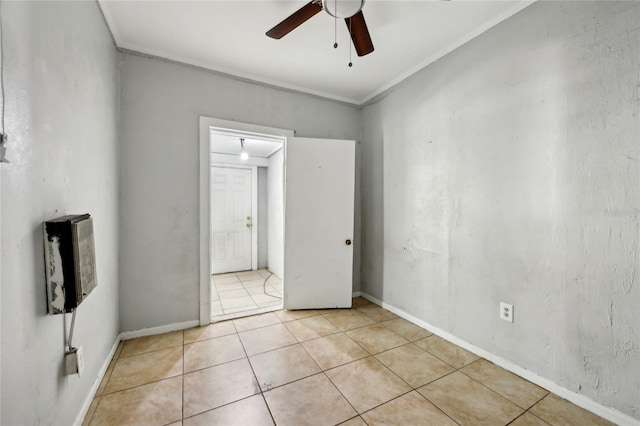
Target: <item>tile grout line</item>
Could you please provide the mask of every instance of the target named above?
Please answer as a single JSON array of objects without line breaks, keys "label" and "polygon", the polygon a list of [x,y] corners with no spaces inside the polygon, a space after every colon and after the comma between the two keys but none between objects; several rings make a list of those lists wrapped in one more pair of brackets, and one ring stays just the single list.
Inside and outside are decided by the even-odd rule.
[{"label": "tile grout line", "polygon": [[[268,389],[268,391],[299,381],[320,373],[325,374],[325,375],[333,385],[337,388],[330,378],[326,375],[326,371],[331,369],[323,370],[317,363],[302,344],[304,342],[298,342],[293,344],[284,346],[255,354],[253,355],[257,355],[275,351],[281,349],[295,345],[300,345],[303,349],[309,356],[314,363],[319,369],[319,373],[315,373],[298,379],[276,387]],[[236,327],[236,332],[223,336],[217,336],[213,338],[209,339],[205,339],[198,341],[189,343],[191,344],[208,340],[212,340],[218,338],[236,334],[243,348],[243,352],[245,353],[245,357],[249,363],[256,381],[259,385],[256,374],[250,361],[250,358],[240,338],[240,332],[238,332],[235,322],[231,321],[235,329]],[[338,388],[338,391],[352,407],[356,413],[359,414],[355,417],[360,417],[360,414],[358,412],[348,399]],[[338,332],[323,336],[320,336],[316,338],[307,340],[308,341],[315,340],[333,335],[342,333],[346,335],[346,333],[339,330]],[[264,398],[264,391],[260,385],[260,392],[262,395],[269,410],[271,416],[275,423],[275,419],[273,419],[273,415],[270,408],[266,402],[266,398]],[[184,342],[184,333],[183,335],[183,376],[186,374],[184,368],[185,368],[184,359],[184,346],[186,345]],[[182,381],[183,389],[183,408],[182,406],[183,414],[183,421],[184,419],[184,376]],[[375,356],[368,351],[366,349],[362,348],[369,356],[375,359]],[[236,361],[243,358],[238,359],[229,361],[222,363],[214,365],[216,366],[223,365],[229,362]],[[234,401],[212,409],[206,411],[210,411],[232,403],[238,401]],[[257,327],[253,329],[245,330],[243,331],[250,331],[262,328],[264,327]],[[168,379],[166,378],[155,381],[146,384],[153,383],[160,381]],[[350,340],[358,346],[358,343],[354,341],[347,335]],[[341,365],[346,365],[359,360],[355,360]],[[241,398],[239,401],[248,398],[255,395],[255,394],[245,398]],[[198,370],[200,370],[213,367],[214,366],[209,366]],[[384,402],[384,403],[372,408],[373,409],[379,406],[384,404],[389,401]],[[408,393],[414,390],[413,387],[409,386],[412,389],[406,393]],[[281,321],[278,317],[279,324],[283,323]],[[337,366],[332,368],[337,368],[341,366]],[[271,324],[270,326],[278,324]],[[141,354],[131,355],[134,356]],[[148,351],[143,353],[149,353]],[[195,415],[203,414],[199,413]],[[395,397],[391,400],[396,399]],[[198,371],[197,369],[193,371]],[[143,386],[142,384],[138,386]],[[363,358],[358,359],[362,360]],[[390,350],[394,348],[388,349]],[[396,374],[392,372],[392,374]],[[189,416],[194,417],[195,416]]]},{"label": "tile grout line", "polygon": [[[376,406],[360,414],[363,414],[383,405],[389,402],[414,391],[430,403],[437,409],[453,421],[454,423],[459,424],[458,422],[453,419],[450,415],[432,401],[431,401],[417,390],[419,388],[415,388],[392,370],[387,366],[376,358],[375,355],[393,350],[408,344],[414,344],[414,342],[408,341],[408,343],[392,348],[387,349],[376,354],[372,354],[364,348],[361,348],[366,352],[374,359],[395,376],[398,378],[410,388],[410,391],[404,393],[390,400]],[[451,366],[454,370],[419,387],[422,387],[441,379],[459,370],[455,366]],[[388,330],[401,337],[403,337],[394,331],[389,329]],[[420,349],[430,354],[429,352],[422,348],[417,345],[416,346]],[[445,364],[450,365],[446,361]],[[382,321],[376,323],[380,324]],[[347,335],[352,341],[351,337]],[[354,341],[357,345],[359,343]],[[366,357],[359,359],[366,359]],[[432,355],[435,357],[435,355],[431,354]],[[443,360],[440,361],[444,362]]]},{"label": "tile grout line", "polygon": [[444,415],[450,419],[456,424],[461,425],[457,421],[450,416],[443,410],[423,395],[418,392],[417,390],[412,388],[411,390],[395,397],[376,406],[360,414],[360,415],[365,414],[378,408],[386,404],[398,399],[411,393],[416,392],[418,396],[423,398],[430,403],[439,411]]},{"label": "tile grout line", "polygon": [[[392,374],[399,379],[409,387],[409,390],[387,401],[381,403],[361,413],[352,406],[360,418],[364,414],[390,402],[403,396],[415,391],[419,395],[424,398],[445,415],[451,419],[454,423],[459,424],[439,407],[419,392],[410,384],[406,382],[403,378],[398,375],[387,366],[378,360],[375,355],[396,349],[405,345],[398,346],[394,348],[389,348],[388,350],[373,354],[361,346],[349,336],[345,332],[344,334],[354,343],[362,348],[368,355],[368,356],[342,364],[323,371],[327,377],[349,403],[351,406],[351,403],[348,399],[333,382],[327,374],[325,373],[330,370],[340,368],[349,364],[357,362],[370,357],[376,361]],[[430,383],[440,379],[456,371],[455,370],[447,374],[431,381]],[[404,345],[412,343],[413,342],[409,342]],[[427,384],[420,386],[421,387]]]},{"label": "tile grout line", "polygon": [[[98,409],[100,404],[102,401],[102,395],[97,397],[98,398],[98,401],[94,410],[93,411],[93,412],[88,420],[87,425],[90,426],[94,416]],[[83,420],[83,425],[85,420],[86,422],[87,421],[86,417],[84,421]],[[95,399],[96,397],[94,397],[94,401]]]},{"label": "tile grout line", "polygon": [[[453,366],[429,351],[417,345],[416,346],[421,349],[455,369],[455,370],[445,375],[431,381],[420,387],[422,387],[432,383],[456,372],[459,372],[468,378],[479,384],[491,392],[503,399],[513,404],[524,411],[522,413],[512,420],[513,421],[527,412],[534,406],[549,395],[551,392],[546,389],[534,384],[533,385],[548,392],[530,406],[526,408],[519,405],[514,401],[507,397],[499,393],[485,384],[464,372],[463,369],[482,360],[489,361],[481,357],[471,362],[460,367]],[[530,383],[520,376],[514,375],[518,378]],[[430,338],[429,336],[424,339]]]},{"label": "tile grout line", "polygon": [[[275,305],[271,307],[259,308],[252,310],[246,311],[242,310],[242,311],[233,312],[226,314],[212,315],[210,324],[217,323],[244,318],[246,317],[268,313],[277,311],[282,310],[279,306]],[[215,320],[219,317],[226,317],[224,318]]]},{"label": "tile grout line", "polygon": [[[124,391],[141,387],[149,384],[156,383],[166,380],[175,378],[184,374],[178,374],[149,381],[149,382],[139,384],[110,392],[107,393],[106,390],[115,370],[115,364],[114,367],[110,374],[107,382],[101,395],[101,397],[108,395],[112,395]],[[123,344],[123,348],[118,355],[118,359],[112,359],[112,361],[116,360],[116,365],[118,360],[119,361],[123,359],[129,359],[134,357],[148,354],[165,350],[174,349],[179,347],[179,345],[171,346],[166,348],[158,349],[128,356],[122,357],[122,353],[124,349],[124,344],[126,341]],[[183,370],[184,372],[184,344],[182,346],[183,348],[183,357],[182,355]],[[183,343],[184,341],[184,332],[180,331],[183,335]],[[167,333],[163,333],[159,335],[165,334],[169,334]],[[169,333],[175,333],[174,331]]]},{"label": "tile grout line", "polygon": [[[525,412],[535,405],[543,399],[549,394],[549,391],[543,388],[540,388],[548,392],[544,396],[537,400],[530,406],[525,408],[521,406],[514,401],[507,397],[499,393],[495,390],[486,385],[480,381],[460,370],[484,358],[481,358],[471,363],[459,368],[457,371],[477,383],[481,385],[493,393],[506,400],[510,402],[519,408],[521,408]],[[515,376],[521,379],[519,376]]]},{"label": "tile grout line", "polygon": [[[447,364],[454,368],[454,370],[419,387],[421,388],[440,380],[457,372],[461,373],[466,377],[477,383],[499,397],[514,405],[518,408],[524,410],[507,424],[507,426],[530,410],[529,409],[548,396],[549,393],[538,400],[529,408],[524,408],[520,406],[513,401],[490,388],[479,381],[461,371],[462,369],[485,358],[478,358],[472,362],[459,367],[452,366],[451,364]],[[418,391],[418,388],[415,388],[416,392],[425,398],[437,408],[451,418],[448,413],[447,413],[434,402]],[[435,357],[437,356],[422,348],[421,349]],[[444,360],[440,361],[447,363]]]},{"label": "tile grout line", "polygon": [[363,422],[365,425],[369,426],[369,425],[358,413],[358,415],[348,418],[348,419],[337,424],[334,426],[340,426],[345,424],[357,418],[360,418]]},{"label": "tile grout line", "polygon": [[360,416],[360,414],[353,404],[331,379],[327,374],[325,370],[320,371],[325,377],[344,399],[349,405],[353,409],[357,416]]},{"label": "tile grout line", "polygon": [[[251,362],[251,356],[260,355],[271,352],[290,347],[295,345],[299,345],[308,353],[304,347],[301,342],[290,345],[284,346],[279,348],[249,356],[246,351],[243,344],[243,349],[245,352],[245,356],[250,366],[259,389],[262,396],[273,420],[276,425],[275,418],[273,418],[273,414],[271,412],[271,408],[267,402],[264,394],[273,390],[278,389],[291,384],[296,383],[314,376],[321,374],[323,374],[336,389],[344,398],[347,402],[354,410],[356,412],[356,416],[350,418],[345,420],[338,424],[344,423],[344,422],[356,417],[360,417],[360,413],[353,406],[347,397],[337,387],[326,374],[327,371],[350,364],[363,359],[367,358],[367,357],[347,362],[347,363],[324,370],[317,363],[309,353],[309,356],[313,362],[317,365],[320,370],[319,372],[307,375],[283,384],[276,386],[268,388],[270,389],[263,390],[257,378],[255,371]],[[193,415],[186,418],[191,418],[202,414],[210,411],[217,410],[217,409],[252,397],[258,395],[258,393],[233,401],[227,403],[211,409]],[[198,371],[230,363],[241,359],[243,358],[238,358],[238,359],[214,365],[216,366],[205,367],[199,370],[193,370]],[[374,407],[369,410],[365,411],[366,412],[385,404],[390,401],[387,401]],[[412,389],[407,392],[402,395],[404,395],[413,391],[415,389]],[[192,371],[188,373],[192,373]]]},{"label": "tile grout line", "polygon": [[148,385],[157,383],[177,378],[182,376],[182,374],[178,374],[173,376],[163,378],[156,380],[151,381],[146,383],[140,384],[126,388],[111,392],[107,394],[104,394],[100,396],[101,398],[105,396],[110,396],[115,394],[118,393],[135,389]]},{"label": "tile grout line", "polygon": [[[167,350],[177,348],[184,345],[177,344],[175,345],[169,346],[161,348],[133,354],[134,355],[130,355],[118,358],[118,360],[134,358],[135,357],[149,354],[153,353]],[[175,332],[170,332],[173,333]],[[162,333],[165,334],[167,333]],[[191,343],[186,343],[189,344]]]},{"label": "tile grout line", "polygon": [[120,357],[118,357],[118,359],[112,359],[111,362],[114,362],[113,367],[106,378],[106,380],[104,386],[100,395],[98,396],[102,397],[105,393],[106,388],[107,389],[108,384],[110,380],[114,370],[115,370],[117,363]]},{"label": "tile grout line", "polygon": [[[221,366],[232,363],[238,361],[242,359],[242,357],[234,359],[232,359],[219,363],[192,370],[186,371],[184,375],[193,373],[201,371],[212,368]],[[226,337],[228,336],[224,336],[222,337]]]},{"label": "tile grout line", "polygon": [[182,401],[181,406],[181,425],[184,420],[185,395],[185,334],[183,330],[182,334],[183,338],[183,342],[182,346],[183,350],[182,361],[182,367],[181,386],[182,390],[181,401]]},{"label": "tile grout line", "polygon": [[[246,287],[245,283],[252,281],[259,281],[257,280],[245,280],[236,273],[233,273],[234,277],[237,281],[236,282],[240,284],[240,288],[234,289],[228,291],[243,290],[248,294],[240,297],[248,297],[255,306],[246,306],[247,309],[242,309],[238,311],[232,312],[224,312],[226,311],[222,305],[222,298],[218,292],[221,307],[222,311],[222,315],[213,315],[216,316],[220,316],[231,315],[235,313],[245,313],[244,317],[251,315],[253,311],[258,311],[272,307],[276,310],[282,306],[282,297],[280,297],[280,303],[275,305],[267,306],[259,306],[260,304],[256,302],[252,295]],[[265,279],[258,273],[261,281]],[[256,312],[252,314],[259,314],[263,312]],[[229,310],[238,309],[236,308],[229,308]],[[214,277],[214,281],[213,285],[216,286]],[[217,286],[216,289],[217,292]]]},{"label": "tile grout line", "polygon": [[542,419],[532,413],[530,413],[528,409],[526,410],[511,421],[507,424],[507,426],[512,425],[520,418],[524,416],[527,413],[535,417],[544,423],[551,426],[550,423],[549,423]]},{"label": "tile grout line", "polygon": [[[377,323],[343,331],[339,330],[336,332],[302,341],[298,341],[294,343],[265,351],[256,353],[251,355],[252,356],[262,355],[267,353],[272,352],[299,344],[308,353],[302,344],[308,342],[339,334],[343,334],[368,354],[367,356],[356,360],[350,361],[344,364],[327,369],[326,371],[361,360],[370,356],[375,358],[376,354],[372,354],[352,339],[345,333],[348,331],[354,330],[377,324]],[[208,340],[213,340],[232,335],[237,334],[247,358],[250,359],[245,347],[240,338],[240,333],[252,331],[277,325],[285,325],[278,317],[279,323],[270,324],[265,326],[259,326],[254,328],[241,331],[238,331],[234,320],[230,320],[236,330],[235,332],[223,335],[187,343],[184,343],[184,331],[183,334],[183,341],[182,345],[183,349],[183,356],[184,358],[184,346],[204,342]],[[185,372],[184,359],[183,360],[183,371],[182,375],[230,363],[243,358],[239,358],[204,367],[187,372]],[[181,345],[176,345],[144,352],[138,353],[124,357],[125,358],[129,358],[178,347]],[[146,384],[154,383],[178,376],[171,376],[155,380],[147,383],[134,386],[109,393],[110,394],[124,390],[131,389],[142,386]],[[327,315],[329,313],[319,313],[318,315],[314,315],[296,320],[288,321],[289,322],[294,322],[317,316]],[[315,361],[312,356],[311,357],[315,364],[320,368],[320,372],[324,371]],[[296,380],[288,383],[295,382],[311,376],[314,374]],[[396,348],[391,348],[386,351],[392,350]],[[297,339],[296,335],[292,336]],[[411,343],[410,341],[404,345]],[[291,330],[286,329],[291,333]],[[280,385],[280,387],[285,385]]]},{"label": "tile grout line", "polygon": [[124,347],[125,342],[119,342],[118,346],[122,345],[122,350],[121,348],[119,352],[117,347],[111,362],[114,362],[113,368],[109,373],[104,386],[100,395],[94,395],[94,400],[98,397],[98,401],[95,408],[88,421],[87,425],[90,426],[103,398],[105,395],[105,391],[115,368],[118,360],[120,359],[122,351]]},{"label": "tile grout line", "polygon": [[[224,316],[225,315],[234,313],[236,312],[225,312],[225,309],[223,305],[222,304],[222,299],[219,294],[221,308]],[[239,284],[240,282],[241,287],[244,288],[240,279],[237,274],[238,273],[232,273],[234,274],[234,278],[236,279]],[[249,309],[245,311],[250,311],[258,308],[256,304],[256,308]],[[241,310],[243,311],[238,311],[240,312],[244,312],[245,310]],[[229,308],[231,310],[236,308]],[[214,282],[215,284],[215,279]]]},{"label": "tile grout line", "polygon": [[277,424],[273,415],[273,414],[264,394],[264,392],[257,377],[256,373],[250,358],[240,336],[234,322],[234,328],[236,328],[236,332],[238,340],[239,340],[245,354],[247,361],[252,371],[254,378],[259,390],[259,392],[272,420],[274,425],[278,425]]},{"label": "tile grout line", "polygon": [[[230,289],[228,291],[240,290],[244,290],[248,294],[245,296],[240,297],[249,297],[256,306],[255,308],[239,311],[237,312],[250,312],[253,310],[257,310],[268,307],[270,306],[262,306],[254,299],[252,294],[249,291],[245,283],[252,281],[264,281],[264,278],[259,272],[255,271],[261,279],[251,279],[247,280],[237,274],[239,273],[233,273],[234,277],[237,281],[229,284],[235,284],[236,282],[240,284],[240,288]],[[223,315],[226,314],[222,305],[222,296],[218,290],[217,285],[215,282],[215,278],[213,278],[213,284],[216,288],[220,302],[221,307],[223,311]],[[280,304],[282,304],[282,295],[276,299],[280,299]],[[275,291],[279,293],[279,291],[273,287]],[[272,286],[276,285],[274,284],[268,283]],[[268,295],[268,293],[262,293]]]},{"label": "tile grout line", "polygon": [[[552,425],[548,421],[539,416],[538,416],[530,411],[530,409],[528,409],[525,413],[528,413],[538,419],[549,425]],[[542,399],[545,399],[551,392],[546,396],[544,397],[539,401],[538,402],[542,401]],[[533,408],[533,407],[534,406],[530,407]],[[534,404],[535,405],[538,403]],[[524,415],[524,413],[522,414]]]},{"label": "tile grout line", "polygon": [[222,305],[220,301],[220,295],[217,286],[215,282],[215,280],[212,274],[211,279],[212,282],[211,282],[213,289],[216,293],[217,297],[217,301],[219,302],[221,307],[222,307]]},{"label": "tile grout line", "polygon": [[370,355],[365,357],[350,361],[346,363],[325,370],[320,367],[322,372],[338,391],[352,407],[359,418],[363,414],[374,409],[391,401],[391,400],[387,401],[372,408],[362,413],[360,413],[346,396],[331,379],[328,375],[327,371],[335,369],[340,368],[349,364],[357,362],[370,357],[377,361],[379,363],[385,368],[386,368],[393,374],[409,386],[409,391],[392,399],[392,400],[404,395],[413,391],[413,387],[407,383],[401,378],[397,376],[397,375],[378,360],[376,359],[374,355],[361,346],[349,336],[344,332],[342,332],[347,338],[361,348],[365,352]]},{"label": "tile grout line", "polygon": [[[460,424],[441,408],[432,401],[431,401],[423,395],[413,386],[406,381],[387,366],[379,360],[372,353],[371,357],[373,358],[385,368],[395,376],[397,377],[410,388],[410,390],[390,400],[380,404],[366,411],[365,413],[370,411],[381,406],[412,392],[416,392],[420,396],[422,397],[434,406],[438,410],[451,419],[455,424]],[[423,385],[419,386],[420,387],[426,386],[427,384],[432,383],[448,375],[453,373],[458,370],[455,370],[451,372],[429,382]],[[388,349],[388,351],[398,348],[405,345],[402,345],[397,347]],[[407,344],[411,344],[411,342]],[[382,353],[387,351],[383,351]]]},{"label": "tile grout line", "polygon": [[[317,362],[304,346],[302,342],[298,342],[298,344],[311,360],[318,368],[320,372],[303,377],[291,382],[269,389],[270,390],[285,386],[291,383],[297,382],[319,374],[324,374],[327,379],[335,386],[335,385],[325,373],[323,369]],[[345,401],[346,399],[350,406],[351,404],[345,396]],[[357,414],[357,410],[352,406],[352,407]],[[343,394],[338,389],[341,395]],[[327,337],[326,335],[322,337]]]},{"label": "tile grout line", "polygon": [[538,404],[548,397],[552,395],[555,395],[559,397],[559,395],[555,394],[552,392],[548,391],[547,395],[546,395],[539,400],[525,411],[525,413],[529,412],[528,413],[539,419],[545,423],[550,425],[552,424],[545,419],[529,411],[533,408]]},{"label": "tile grout line", "polygon": [[[460,369],[472,364],[480,360],[480,358],[472,362],[461,367],[457,367],[450,364],[438,357],[434,354],[425,349],[420,347],[421,346],[415,345],[421,349],[433,356],[437,359],[454,368],[454,370],[419,387],[421,388],[442,379],[455,373],[459,371]],[[428,401],[435,407],[441,411],[450,418],[456,423],[460,424],[447,413],[444,409],[439,407],[435,402],[431,400],[416,389],[415,388],[416,392]],[[424,339],[430,338],[429,336]]]},{"label": "tile grout line", "polygon": [[[182,332],[182,392],[183,390],[182,399],[182,418],[184,418],[184,385],[185,365],[184,357],[185,351],[185,339],[184,332]],[[239,337],[239,332],[238,332],[234,322],[231,322],[236,330],[235,334],[236,334],[242,346],[246,357],[252,369],[252,371],[257,382],[257,378],[253,369],[253,367],[250,362],[250,360],[243,343]],[[131,389],[137,387],[142,386],[146,384],[155,383],[164,380],[168,379],[167,377],[162,379],[158,380],[136,386],[130,388],[126,388],[115,392],[123,391],[127,389]],[[154,352],[156,351],[150,351],[146,352],[143,352],[139,354],[131,355],[131,357],[148,353]],[[171,347],[155,350],[158,351],[165,349],[170,349]],[[210,339],[202,339],[201,341],[216,339],[214,338]],[[279,317],[278,318],[279,323],[282,324],[282,323]],[[196,341],[191,343],[196,343],[200,341]],[[235,333],[231,333],[228,335],[232,335]],[[312,357],[312,361],[316,364]],[[306,350],[303,346],[303,350],[307,351]],[[225,363],[223,363],[216,365],[221,365]],[[219,337],[225,337],[223,336],[216,336]],[[174,376],[169,378],[171,378],[176,377]],[[291,346],[290,344],[286,346]],[[264,353],[269,351],[265,351]],[[261,389],[261,393],[263,393]],[[114,368],[115,370],[115,365]],[[193,370],[196,371],[198,370]],[[106,388],[106,383],[105,386]],[[265,402],[266,404],[266,399]],[[97,411],[97,406],[96,409]]]},{"label": "tile grout line", "polygon": [[[438,404],[434,403],[436,402],[431,400],[426,396],[420,392],[419,392],[417,388],[414,390],[422,397],[443,413],[448,417],[455,423],[459,425],[461,424],[457,421],[448,413],[442,408],[438,406]],[[454,370],[424,385],[420,386],[420,388],[421,388],[435,382],[456,372],[458,370]]]},{"label": "tile grout line", "polygon": [[[221,337],[226,337],[231,336],[235,334],[243,349],[245,356],[240,358],[223,362],[212,366],[204,367],[200,369],[194,370],[186,374],[211,368],[238,361],[242,359],[246,359],[252,371],[255,380],[260,390],[259,394],[263,394],[256,376],[255,372],[251,363],[248,355],[237,330],[235,323],[231,320],[232,325],[236,331],[232,333],[221,336],[217,336],[213,338],[200,340],[202,341],[211,340]],[[244,397],[237,400],[226,403],[221,405],[204,411],[199,413],[194,414],[185,418],[183,413],[183,421],[188,418],[192,418],[208,412],[213,411],[219,408],[227,406],[240,401],[245,400],[258,395],[256,392],[255,394]],[[268,409],[273,420],[270,410],[263,395],[262,395],[265,403]],[[192,343],[201,342],[199,341],[195,342]],[[184,404],[183,406],[183,412],[184,410]]]},{"label": "tile grout line", "polygon": [[[439,356],[426,349],[419,346],[420,345],[415,345],[417,346],[421,349],[443,362],[455,369],[456,371],[467,366],[472,364],[484,358],[479,357],[475,360],[471,362],[460,367],[458,367],[450,363],[443,359]],[[433,334],[430,336],[428,336],[422,339],[419,339],[413,342],[411,342],[415,344],[417,341],[420,341],[428,339],[435,336],[436,337],[440,337]],[[459,346],[455,345],[453,345],[457,347]]]},{"label": "tile grout line", "polygon": [[[251,369],[255,381],[258,385],[258,392],[251,395],[187,417],[191,418],[252,397],[260,393],[272,420],[276,425],[273,413],[266,399],[265,393],[309,378],[322,373],[331,382],[333,386],[352,408],[356,415],[336,424],[341,424],[357,418],[367,424],[362,415],[377,409],[382,406],[405,396],[414,391],[455,423],[460,424],[441,408],[418,390],[455,373],[459,372],[465,377],[480,385],[494,395],[523,411],[505,424],[509,425],[528,413],[545,424],[549,424],[546,420],[533,414],[530,410],[554,393],[538,385],[532,384],[547,393],[543,396],[536,400],[527,408],[523,407],[482,382],[466,373],[464,369],[482,360],[489,361],[481,357],[459,367],[451,364],[432,352],[416,344],[416,342],[433,338],[434,334],[413,340],[407,338],[384,324],[397,318],[378,320],[367,315],[356,308],[351,308],[375,322],[345,330],[341,329],[327,317],[336,311],[320,310],[306,317],[284,320],[276,313],[270,312],[269,315],[276,315],[277,322],[239,331],[236,322],[238,318],[224,321],[231,321],[232,327],[235,331],[230,333],[186,343],[186,333],[181,330],[182,344],[182,372],[174,376],[165,377],[141,384],[107,393],[105,391],[112,378],[119,361],[165,350],[176,349],[179,345],[165,347],[122,357],[127,342],[122,341],[120,350],[117,349],[112,359],[113,367],[107,376],[102,392],[95,396],[96,404],[91,415],[86,421],[90,424],[96,419],[96,414],[101,406],[103,397],[171,379],[181,376],[182,393],[181,420],[185,421],[185,383],[186,369],[186,345],[205,342],[234,335],[239,340],[244,353],[243,357],[204,367],[189,372],[189,373],[207,369],[246,359]],[[344,367],[370,357],[395,377],[408,386],[409,390],[379,404],[360,413],[355,408],[351,402],[332,380],[327,373],[331,370]],[[320,371],[297,379],[271,388],[263,389],[258,380],[251,358],[294,346],[299,344],[307,356]],[[398,349],[411,344],[454,369],[450,372],[416,387],[411,385],[376,357]],[[327,369],[323,369],[305,346],[305,343],[314,341],[343,334],[366,354],[363,358],[355,359]],[[250,358],[244,343],[241,338],[241,334],[276,326],[281,324],[295,338],[297,342],[253,354]],[[407,342],[378,352],[373,353],[366,349],[346,333],[378,325],[381,325],[393,334],[402,338]],[[305,340],[301,340],[288,328],[287,324],[321,316],[330,323],[337,331]],[[515,377],[529,383],[526,379],[514,374]],[[500,377],[491,374],[489,378]]]},{"label": "tile grout line", "polygon": [[[315,360],[303,345],[304,342],[298,342],[291,345],[287,345],[282,347],[259,353],[252,355],[253,356],[260,355],[282,349],[296,345],[300,345],[307,354],[320,370],[319,372],[311,374],[271,388],[267,389],[267,391],[262,391],[262,388],[260,387],[262,393],[274,390],[288,385],[294,383],[301,381],[310,377],[320,374],[324,374],[327,379],[332,383],[334,387],[337,387],[326,374],[326,371],[336,368],[364,359],[366,357],[351,361],[347,362],[347,363],[324,370]],[[338,388],[337,390],[345,399],[351,406],[351,403]],[[340,333],[335,333],[333,334],[319,337],[318,339],[329,336],[334,335]],[[353,407],[355,412],[358,413],[358,411]],[[247,356],[250,362],[251,357]],[[315,339],[311,339],[307,341],[313,340],[317,340]],[[364,348],[363,350],[368,353]]]},{"label": "tile grout line", "polygon": [[[206,410],[189,416],[182,419],[182,423],[185,420],[194,418],[203,414],[211,412],[219,409],[225,407],[229,406],[238,402],[246,400],[254,397],[260,394],[262,392],[247,396],[246,396],[230,402],[225,403],[216,407],[212,408]],[[174,422],[167,424],[170,425],[176,422]]]}]

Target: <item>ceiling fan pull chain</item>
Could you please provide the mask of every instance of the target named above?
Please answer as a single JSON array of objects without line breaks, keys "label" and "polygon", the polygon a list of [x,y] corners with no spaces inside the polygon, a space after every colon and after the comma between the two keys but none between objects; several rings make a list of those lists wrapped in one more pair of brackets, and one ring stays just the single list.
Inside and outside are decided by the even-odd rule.
[{"label": "ceiling fan pull chain", "polygon": [[[337,16],[335,16],[334,19],[334,43],[333,47],[336,48],[338,47],[337,38]],[[337,11],[337,0],[335,0],[335,7]]]},{"label": "ceiling fan pull chain", "polygon": [[[352,67],[353,63],[352,65],[352,43],[349,43],[349,62],[348,66],[351,67]],[[351,27],[352,22],[352,18],[350,16],[349,21],[349,34],[350,38],[352,34],[352,25]]]}]

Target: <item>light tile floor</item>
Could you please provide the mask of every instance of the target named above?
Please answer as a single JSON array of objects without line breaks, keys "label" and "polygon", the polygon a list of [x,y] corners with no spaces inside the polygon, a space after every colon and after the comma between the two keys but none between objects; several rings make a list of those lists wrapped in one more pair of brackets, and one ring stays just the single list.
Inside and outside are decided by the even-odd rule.
[{"label": "light tile floor", "polygon": [[282,425],[508,425],[610,425],[607,421],[485,360],[480,358],[361,298],[356,298],[350,310],[280,311],[215,323],[209,326],[131,340],[120,344],[93,401],[83,424],[98,425]]},{"label": "light tile floor", "polygon": [[212,275],[212,298],[211,302],[212,320],[217,321],[282,309],[282,282],[280,278],[265,269],[260,269],[256,271],[247,271]]}]

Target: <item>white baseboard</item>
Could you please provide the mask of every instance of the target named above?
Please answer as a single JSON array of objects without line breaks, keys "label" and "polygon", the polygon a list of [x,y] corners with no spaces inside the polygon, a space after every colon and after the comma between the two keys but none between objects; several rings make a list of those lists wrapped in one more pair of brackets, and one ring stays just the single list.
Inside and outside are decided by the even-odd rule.
[{"label": "white baseboard", "polygon": [[110,363],[115,353],[120,342],[120,335],[118,335],[113,345],[101,367],[88,395],[84,402],[80,412],[76,418],[73,426],[81,426],[93,400],[98,389],[102,381]]},{"label": "white baseboard", "polygon": [[361,295],[361,291],[354,291],[352,294],[352,298],[360,297]]},{"label": "white baseboard", "polygon": [[465,349],[553,393],[571,402],[612,422],[622,426],[640,426],[640,420],[634,418],[613,408],[604,406],[585,396],[574,392],[557,384],[549,379],[540,376],[503,358],[489,352],[459,338],[414,316],[363,292],[359,292],[360,296],[378,305],[452,343]]},{"label": "white baseboard", "polygon": [[187,322],[176,323],[160,326],[131,331],[124,332],[119,335],[120,340],[128,340],[136,338],[154,335],[191,328],[199,326],[200,324],[198,320],[185,321]]}]

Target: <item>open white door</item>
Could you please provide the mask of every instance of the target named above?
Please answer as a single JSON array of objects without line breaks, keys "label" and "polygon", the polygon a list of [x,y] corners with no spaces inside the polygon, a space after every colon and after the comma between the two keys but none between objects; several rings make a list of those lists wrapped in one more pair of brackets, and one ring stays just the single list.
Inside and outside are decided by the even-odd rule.
[{"label": "open white door", "polygon": [[288,140],[286,148],[285,211],[285,265],[284,308],[291,309],[351,308],[352,294],[352,285],[355,161],[355,141],[294,138]]}]

